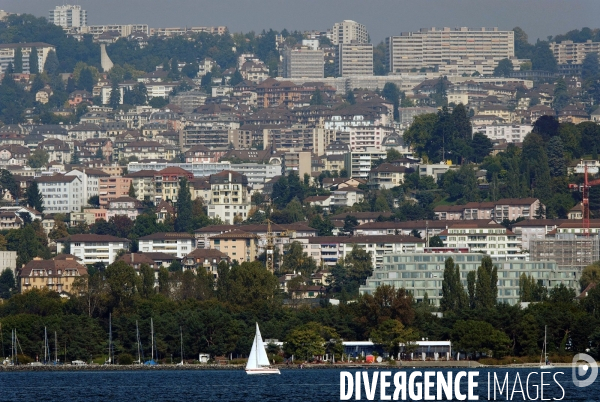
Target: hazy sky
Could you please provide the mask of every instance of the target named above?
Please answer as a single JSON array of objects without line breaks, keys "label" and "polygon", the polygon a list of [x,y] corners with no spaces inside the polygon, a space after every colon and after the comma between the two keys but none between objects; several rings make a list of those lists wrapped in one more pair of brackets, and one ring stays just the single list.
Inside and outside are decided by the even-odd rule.
[{"label": "hazy sky", "polygon": [[69,0],[65,2],[58,0],[0,0],[0,8],[10,12],[29,13],[39,16],[48,16],[48,10],[61,3],[80,4],[88,11],[88,24],[148,23],[149,27],[226,25],[233,32],[259,31],[265,28],[299,30],[324,30],[332,27],[333,23],[346,19],[353,19],[366,25],[374,43],[404,31],[412,31],[422,27],[497,26],[502,29],[511,29],[518,25],[528,33],[530,41],[584,26],[592,28],[600,27],[600,0],[389,0],[140,0]]}]

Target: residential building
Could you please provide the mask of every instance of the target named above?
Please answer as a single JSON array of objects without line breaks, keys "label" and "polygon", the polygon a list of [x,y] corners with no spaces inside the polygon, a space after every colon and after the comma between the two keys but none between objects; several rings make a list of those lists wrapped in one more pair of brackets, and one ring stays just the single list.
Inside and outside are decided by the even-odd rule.
[{"label": "residential building", "polygon": [[520,125],[494,124],[495,125],[475,126],[473,128],[473,133],[481,132],[494,142],[503,140],[509,143],[522,143],[524,140],[526,135],[532,131],[534,125],[528,125],[524,124]]},{"label": "residential building", "polygon": [[364,198],[364,191],[361,190],[355,187],[346,187],[342,188],[338,188],[332,192],[332,199],[330,203],[331,206],[342,207],[350,207],[357,203],[360,203]]},{"label": "residential building", "polygon": [[16,263],[17,257],[17,251],[0,251],[0,273],[7,269],[12,271],[14,276],[17,277]]},{"label": "residential building", "polygon": [[[476,271],[485,255],[480,253],[405,253],[396,255],[384,255],[382,264],[375,269],[371,277],[366,280],[366,284],[360,287],[360,294],[373,294],[378,286],[387,285],[405,289],[412,294],[414,299],[418,302],[423,301],[426,293],[431,304],[439,307],[442,296],[442,287],[445,262],[448,258],[452,258],[454,262],[460,266],[461,282],[466,290],[467,286],[467,275],[472,271]],[[497,260],[493,263],[498,269],[498,292],[497,299],[498,303],[506,303],[512,305],[518,304],[520,300],[519,287],[521,274],[532,277],[541,285],[549,289],[562,285],[575,290],[579,285],[579,275],[575,270],[560,268],[554,261],[531,261]]]},{"label": "residential building", "polygon": [[107,265],[111,264],[115,261],[117,254],[120,250],[129,250],[130,240],[109,235],[81,234],[77,234],[56,240],[57,250],[63,250],[67,244],[70,249],[69,253],[81,259],[83,263],[87,265],[101,262]]},{"label": "residential building", "polygon": [[120,197],[108,201],[107,215],[106,213],[107,220],[115,216],[126,216],[132,220],[133,220],[143,211],[143,207],[142,203],[138,200],[134,198],[126,196],[128,197]]},{"label": "residential building", "polygon": [[4,73],[6,70],[9,64],[15,65],[15,54],[18,54],[17,49],[21,49],[22,59],[22,67],[24,73],[31,73],[30,70],[29,61],[31,52],[34,48],[37,52],[38,66],[40,71],[43,71],[46,59],[50,50],[55,51],[55,46],[46,43],[38,42],[31,43],[8,43],[0,44],[0,73]]},{"label": "residential building", "polygon": [[349,44],[353,42],[361,44],[367,44],[369,41],[369,36],[365,25],[364,25],[352,20],[345,20],[339,23],[335,23],[332,30],[327,34],[333,45],[345,44]]},{"label": "residential building", "polygon": [[283,53],[283,78],[313,78],[317,79],[324,78],[324,55],[323,50],[314,50],[304,47],[286,48]]},{"label": "residential building", "polygon": [[370,171],[368,177],[368,186],[377,189],[389,189],[403,184],[405,175],[414,170],[404,167],[406,166],[398,166],[388,163],[383,163]]},{"label": "residential building", "polygon": [[448,229],[439,233],[440,238],[444,241],[445,246],[451,248],[467,248],[472,252],[483,252],[495,257],[503,256],[504,257],[516,258],[521,251],[521,245],[517,238],[516,234],[499,224],[482,221],[474,221],[470,222],[459,222],[449,224]]},{"label": "residential building", "polygon": [[442,162],[438,164],[419,164],[418,167],[419,176],[423,177],[424,176],[428,176],[433,177],[436,182],[440,180],[443,175],[449,170],[453,168],[457,169],[459,167],[448,164]]},{"label": "residential building", "polygon": [[155,193],[154,200],[155,204],[159,203],[163,200],[168,200],[174,203],[177,201],[179,189],[179,185],[182,178],[186,178],[190,182],[194,177],[192,173],[179,167],[168,167],[159,171],[154,174]]},{"label": "residential building", "polygon": [[302,244],[305,251],[308,255],[315,259],[318,265],[323,264],[329,266],[334,266],[338,259],[347,257],[352,251],[355,246],[361,248],[370,254],[372,261],[374,267],[381,267],[384,255],[390,254],[423,252],[425,245],[425,240],[410,236],[394,235],[363,235],[359,236],[326,236],[303,238],[295,239]]},{"label": "residential building", "polygon": [[154,181],[155,175],[157,172],[154,170],[141,170],[128,174],[123,177],[133,180],[132,182],[136,197],[140,201],[155,201],[155,191],[156,189]]},{"label": "residential building", "polygon": [[209,180],[211,187],[212,195],[208,207],[208,216],[211,218],[219,217],[225,224],[234,224],[246,219],[251,206],[247,191],[248,181],[247,177],[242,174],[231,171],[223,171],[223,172],[211,175]]},{"label": "residential building", "polygon": [[25,265],[21,270],[19,276],[21,292],[25,292],[32,289],[46,289],[60,293],[72,293],[78,291],[76,287],[76,281],[87,275],[87,268],[73,256],[68,256],[68,258],[46,260],[36,257]]},{"label": "residential building", "polygon": [[59,174],[51,176],[42,176],[35,179],[38,184],[39,190],[43,198],[44,211],[47,213],[60,213],[79,212],[83,206],[87,201],[84,197],[84,187],[80,178],[75,176],[70,176]]},{"label": "residential building", "polygon": [[424,28],[416,32],[406,32],[398,36],[393,36],[386,39],[386,47],[388,58],[388,68],[391,73],[418,71],[422,69],[429,69],[433,71],[448,71],[459,75],[466,73],[470,75],[477,71],[480,75],[492,75],[494,69],[500,60],[514,58],[514,31],[501,31],[496,28],[484,28],[474,29],[463,27],[454,29],[445,27],[441,29],[431,28]]},{"label": "residential building", "polygon": [[310,175],[312,170],[312,155],[310,151],[300,151],[298,152],[285,152],[283,160],[283,169],[286,174],[289,174],[293,171],[302,180],[305,174]]},{"label": "residential building", "polygon": [[367,75],[373,75],[373,45],[369,43],[344,43],[338,45],[337,62],[339,76],[343,77]]},{"label": "residential building", "polygon": [[587,54],[592,53],[600,53],[600,42],[594,42],[591,40],[579,43],[575,43],[571,40],[564,40],[560,42],[551,42],[549,46],[556,60],[558,65],[582,65]]},{"label": "residential building", "polygon": [[80,5],[64,5],[60,6],[56,6],[53,10],[49,10],[49,22],[62,27],[63,29],[67,30],[71,28],[79,28],[87,26],[87,11],[82,9]]},{"label": "residential building", "polygon": [[218,277],[217,267],[221,261],[230,262],[230,258],[227,254],[215,249],[205,249],[197,248],[183,258],[182,264],[184,269],[198,270],[202,268],[204,269],[216,280]]},{"label": "residential building", "polygon": [[16,214],[12,212],[0,212],[0,230],[4,230],[17,229],[21,228],[23,224],[23,220]]},{"label": "residential building", "polygon": [[132,180],[131,178],[111,176],[112,177],[100,177],[99,182],[99,197],[101,206],[107,206],[109,201],[122,197],[128,196],[130,185],[131,187]]},{"label": "residential building", "polygon": [[369,173],[374,162],[380,159],[385,159],[387,156],[386,152],[368,147],[365,151],[353,151],[345,154],[344,166],[350,178],[357,178],[368,179]]},{"label": "residential building", "polygon": [[169,254],[177,257],[182,258],[188,254],[196,248],[196,240],[194,236],[188,233],[166,232],[162,232],[144,236],[139,238],[139,251],[146,253],[159,252]]},{"label": "residential building", "polygon": [[165,146],[157,141],[135,141],[127,144],[119,155],[119,158],[129,158],[133,156],[137,157],[139,159],[167,159],[166,153]]},{"label": "residential building", "polygon": [[489,202],[471,202],[463,205],[443,206],[437,206],[434,210],[437,219],[444,220],[479,220],[483,219],[490,220],[494,220],[499,223],[506,219],[511,220],[515,220],[520,218],[531,219],[536,216],[542,211],[539,207],[544,207],[537,198],[525,198],[521,199],[501,199],[497,201]]},{"label": "residential building", "polygon": [[234,230],[210,237],[210,248],[221,251],[229,257],[231,261],[236,260],[240,263],[245,262],[250,262],[256,260],[258,256],[258,249],[259,237],[255,234],[242,231],[243,230],[234,229]]}]

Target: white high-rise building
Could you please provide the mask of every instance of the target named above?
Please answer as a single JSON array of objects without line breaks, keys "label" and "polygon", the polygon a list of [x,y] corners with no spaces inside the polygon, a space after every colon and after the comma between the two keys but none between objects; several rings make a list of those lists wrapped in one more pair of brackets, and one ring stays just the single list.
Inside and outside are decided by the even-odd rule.
[{"label": "white high-rise building", "polygon": [[390,72],[416,72],[424,68],[451,74],[472,73],[476,71],[484,75],[491,75],[494,69],[500,60],[514,58],[514,31],[501,31],[496,28],[479,28],[475,29],[463,27],[454,29],[445,27],[441,29],[431,28],[424,28],[417,32],[405,32],[400,35],[386,38],[386,45],[388,56],[388,67]]},{"label": "white high-rise building", "polygon": [[54,24],[62,27],[65,29],[82,27],[87,26],[87,11],[82,9],[80,5],[64,5],[62,6],[56,6],[54,10],[49,10],[49,21]]},{"label": "white high-rise building", "polygon": [[335,23],[331,32],[330,37],[331,42],[335,45],[346,44],[353,42],[358,43],[369,43],[369,36],[366,27],[364,25],[352,20],[345,20],[340,23]]},{"label": "white high-rise building", "polygon": [[305,47],[299,48],[291,48],[285,49],[283,56],[283,78],[313,78],[322,79],[324,76],[324,54],[323,50],[311,50]]},{"label": "white high-rise building", "polygon": [[341,77],[354,76],[373,76],[373,45],[368,43],[354,43],[344,43],[338,45],[337,62],[338,72]]}]

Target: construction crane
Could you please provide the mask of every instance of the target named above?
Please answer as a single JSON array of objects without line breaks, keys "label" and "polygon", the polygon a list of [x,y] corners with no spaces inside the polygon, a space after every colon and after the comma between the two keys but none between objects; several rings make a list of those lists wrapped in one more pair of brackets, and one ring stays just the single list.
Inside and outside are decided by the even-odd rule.
[{"label": "construction crane", "polygon": [[575,169],[576,173],[584,173],[584,184],[569,184],[569,189],[573,191],[579,190],[582,194],[583,220],[583,233],[585,237],[589,237],[590,233],[590,222],[589,199],[589,193],[592,186],[600,185],[600,179],[588,181],[588,172],[594,174],[598,173],[598,167],[589,167],[585,164],[583,168],[579,167]]}]

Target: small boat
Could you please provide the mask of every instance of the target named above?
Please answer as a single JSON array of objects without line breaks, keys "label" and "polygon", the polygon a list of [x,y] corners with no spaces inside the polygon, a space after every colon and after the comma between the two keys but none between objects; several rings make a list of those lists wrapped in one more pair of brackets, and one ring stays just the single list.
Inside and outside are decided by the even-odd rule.
[{"label": "small boat", "polygon": [[550,364],[549,359],[548,361],[547,346],[547,340],[546,338],[547,326],[545,326],[544,344],[543,347],[542,354],[540,362],[540,369],[549,369],[554,368],[554,366]]},{"label": "small boat", "polygon": [[252,347],[245,370],[248,375],[265,374],[281,374],[279,369],[270,366],[270,363],[267,355],[259,328],[258,323],[256,323],[256,332]]}]

